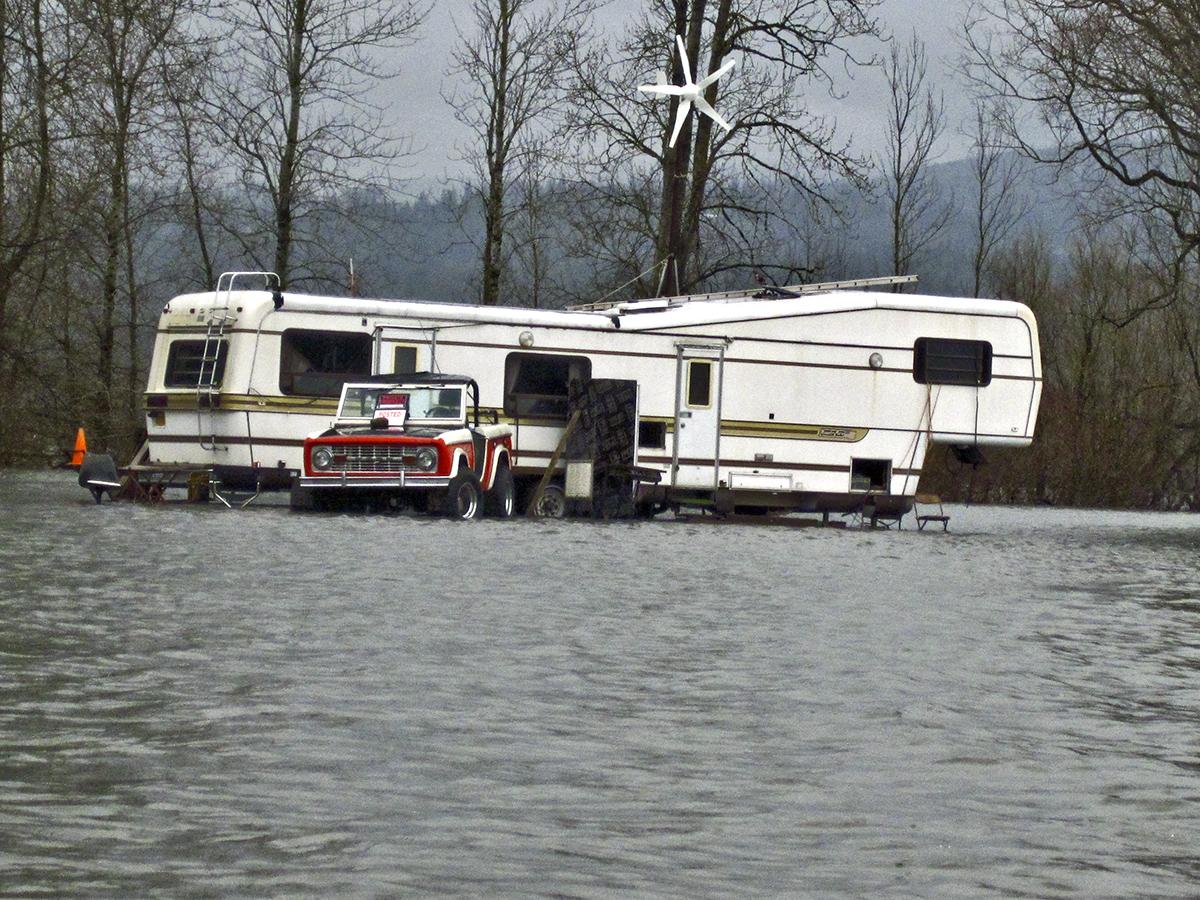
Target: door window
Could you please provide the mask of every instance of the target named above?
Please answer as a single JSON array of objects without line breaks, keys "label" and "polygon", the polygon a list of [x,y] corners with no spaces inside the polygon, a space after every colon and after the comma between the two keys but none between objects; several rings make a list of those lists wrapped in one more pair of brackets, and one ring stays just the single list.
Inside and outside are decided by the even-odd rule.
[{"label": "door window", "polygon": [[688,366],[687,389],[687,406],[695,408],[706,408],[711,407],[713,362],[707,360],[690,360]]}]

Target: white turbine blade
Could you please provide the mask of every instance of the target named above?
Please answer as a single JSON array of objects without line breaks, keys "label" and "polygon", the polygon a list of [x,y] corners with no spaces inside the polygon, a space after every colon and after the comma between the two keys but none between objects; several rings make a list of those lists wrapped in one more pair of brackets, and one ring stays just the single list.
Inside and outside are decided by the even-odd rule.
[{"label": "white turbine blade", "polygon": [[637,88],[640,92],[669,96],[677,96],[682,94],[689,89],[682,86],[664,84],[662,85],[642,85]]},{"label": "white turbine blade", "polygon": [[677,35],[676,38],[678,50],[684,74],[686,85],[693,85],[690,64],[682,36]]},{"label": "white turbine blade", "polygon": [[697,89],[702,92],[722,76],[736,65],[736,59],[730,59],[717,70],[707,76],[697,84]]},{"label": "white turbine blade", "polygon": [[731,125],[702,97],[697,97],[694,101],[697,110],[708,116],[726,131],[730,131]]},{"label": "white turbine blade", "polygon": [[668,146],[672,148],[675,146],[676,140],[684,122],[686,119],[691,107],[691,101],[688,99],[682,99],[679,104],[675,123]]}]

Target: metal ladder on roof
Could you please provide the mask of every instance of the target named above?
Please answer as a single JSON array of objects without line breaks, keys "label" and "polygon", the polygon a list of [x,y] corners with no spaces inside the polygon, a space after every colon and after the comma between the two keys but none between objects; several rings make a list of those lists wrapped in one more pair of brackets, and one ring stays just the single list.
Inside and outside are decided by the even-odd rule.
[{"label": "metal ladder on roof", "polygon": [[227,451],[228,447],[217,444],[216,411],[220,404],[220,389],[224,358],[227,352],[225,339],[231,325],[236,319],[236,314],[229,311],[235,280],[251,276],[260,276],[266,279],[267,287],[279,288],[279,278],[275,272],[225,272],[220,275],[214,291],[214,303],[209,313],[196,384],[198,432],[202,449],[213,451]]},{"label": "metal ladder on roof", "polygon": [[[229,447],[217,445],[216,424],[216,411],[220,404],[220,386],[223,374],[223,357],[227,354],[225,337],[238,315],[230,310],[235,280],[239,278],[262,276],[266,282],[265,288],[272,290],[277,308],[282,301],[279,276],[274,272],[256,271],[252,272],[227,272],[220,275],[214,291],[214,304],[209,314],[197,383],[197,407],[202,448],[214,451],[228,451]],[[222,492],[222,487],[213,470],[210,485],[211,495],[227,508],[232,509],[231,497]],[[238,502],[239,509],[247,507],[262,494],[262,479],[256,479],[255,492],[247,498]],[[208,428],[203,427],[206,413]]]}]

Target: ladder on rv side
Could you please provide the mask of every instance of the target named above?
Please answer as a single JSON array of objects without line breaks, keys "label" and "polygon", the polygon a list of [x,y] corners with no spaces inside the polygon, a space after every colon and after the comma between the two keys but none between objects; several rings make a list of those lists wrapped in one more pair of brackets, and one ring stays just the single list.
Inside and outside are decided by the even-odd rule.
[{"label": "ladder on rv side", "polygon": [[214,291],[214,304],[208,316],[196,386],[199,439],[202,449],[214,451],[225,451],[229,448],[217,444],[216,423],[216,410],[219,404],[220,383],[223,372],[222,362],[226,352],[225,338],[229,328],[237,316],[229,310],[234,283],[239,277],[262,276],[267,280],[267,286],[279,286],[279,278],[274,272],[227,272],[220,275]]},{"label": "ladder on rv side", "polygon": [[216,444],[216,433],[215,410],[218,403],[219,385],[219,367],[224,350],[224,339],[228,324],[234,317],[229,314],[228,298],[224,306],[214,306],[209,315],[196,386],[201,449],[216,451],[228,449]]}]

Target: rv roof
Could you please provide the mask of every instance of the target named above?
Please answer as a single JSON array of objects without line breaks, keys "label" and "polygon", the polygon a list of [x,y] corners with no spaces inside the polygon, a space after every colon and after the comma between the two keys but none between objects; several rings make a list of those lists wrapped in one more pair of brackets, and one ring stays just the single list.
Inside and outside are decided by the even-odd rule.
[{"label": "rv roof", "polygon": [[[888,293],[859,290],[830,290],[801,296],[768,298],[715,296],[683,303],[651,301],[627,311],[619,307],[604,311],[530,309],[521,307],[493,307],[441,302],[315,296],[284,291],[285,302],[282,311],[341,313],[384,318],[403,317],[444,327],[458,327],[486,323],[534,327],[557,327],[609,331],[617,329],[647,331],[765,319],[798,317],[870,309],[887,309],[1021,317],[1029,314],[1023,304],[1012,301]],[[273,311],[269,291],[235,291],[215,301],[212,292],[177,296],[167,305],[166,312],[220,304],[261,309],[269,316]]]}]

